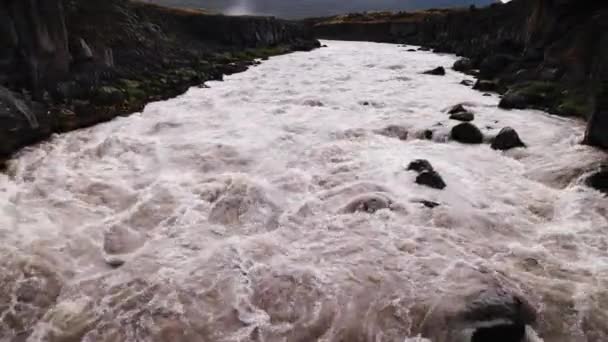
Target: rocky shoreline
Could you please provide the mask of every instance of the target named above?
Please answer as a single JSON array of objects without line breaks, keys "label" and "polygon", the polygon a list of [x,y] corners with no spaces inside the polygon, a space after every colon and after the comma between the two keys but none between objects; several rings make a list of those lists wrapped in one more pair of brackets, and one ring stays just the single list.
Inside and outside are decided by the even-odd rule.
[{"label": "rocky shoreline", "polygon": [[432,10],[420,12],[350,14],[331,18],[314,19],[309,21],[317,36],[325,39],[362,40],[420,45],[439,53],[453,53],[465,57],[452,67],[456,70],[474,75],[479,79],[474,88],[486,92],[490,91],[504,94],[500,107],[512,109],[531,108],[543,110],[559,115],[580,117],[589,121],[585,143],[602,148],[608,148],[608,108],[606,100],[608,73],[608,26],[608,5],[595,1],[553,0],[514,0],[506,4],[497,4],[484,8],[471,8],[448,10]]},{"label": "rocky shoreline", "polygon": [[201,11],[173,9],[125,0],[96,1],[84,0],[55,0],[42,2],[26,0],[9,0],[0,3],[0,40],[5,47],[0,52],[0,158],[7,158],[24,146],[43,140],[53,134],[85,127],[117,117],[139,111],[148,103],[177,96],[192,86],[202,85],[209,80],[220,80],[225,75],[243,71],[267,57],[290,52],[311,50],[319,46],[309,27],[300,23],[264,17],[232,17],[209,14]]}]

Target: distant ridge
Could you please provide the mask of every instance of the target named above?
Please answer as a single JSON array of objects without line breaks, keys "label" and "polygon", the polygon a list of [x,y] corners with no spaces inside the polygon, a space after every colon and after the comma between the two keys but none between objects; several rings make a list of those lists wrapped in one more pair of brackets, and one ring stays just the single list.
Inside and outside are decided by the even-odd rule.
[{"label": "distant ridge", "polygon": [[230,14],[253,14],[270,15],[288,18],[298,18],[333,15],[353,12],[390,10],[394,11],[405,10],[414,10],[430,8],[440,8],[470,6],[470,5],[483,6],[498,2],[494,0],[291,0],[287,1],[283,0],[144,0],[142,1],[177,7],[203,8],[212,11]]}]

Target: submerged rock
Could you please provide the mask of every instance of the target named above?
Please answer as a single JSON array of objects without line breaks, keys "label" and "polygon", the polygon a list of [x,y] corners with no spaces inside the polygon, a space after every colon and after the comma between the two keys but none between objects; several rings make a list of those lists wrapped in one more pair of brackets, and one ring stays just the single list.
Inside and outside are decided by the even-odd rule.
[{"label": "submerged rock", "polygon": [[432,201],[426,200],[418,200],[413,202],[421,204],[424,206],[430,209],[436,208],[436,207],[440,206],[440,203]]},{"label": "submerged rock", "polygon": [[436,171],[432,170],[430,171],[424,171],[418,175],[416,179],[416,183],[420,185],[424,185],[432,188],[442,190],[447,186],[441,177]]},{"label": "submerged rock", "polygon": [[429,161],[424,159],[418,159],[413,161],[408,165],[407,170],[410,171],[422,172],[427,171],[434,171],[434,169]]},{"label": "submerged rock", "polygon": [[527,147],[521,140],[517,132],[513,128],[509,127],[504,127],[499,133],[492,141],[491,147],[496,150],[508,150],[513,148],[522,147]]},{"label": "submerged rock", "polygon": [[459,121],[468,122],[473,121],[475,118],[474,114],[470,112],[461,112],[459,113],[451,114],[450,119]]},{"label": "submerged rock", "polygon": [[383,209],[387,209],[391,207],[392,201],[387,197],[381,194],[367,194],[355,198],[342,209],[341,212],[346,213],[364,212],[369,213],[374,213],[378,211]]},{"label": "submerged rock", "polygon": [[445,68],[443,67],[437,67],[437,68],[423,72],[423,74],[440,76],[444,76],[446,73]]},{"label": "submerged rock", "polygon": [[392,125],[388,126],[383,129],[376,131],[376,133],[385,136],[393,138],[397,138],[401,140],[407,140],[408,136],[408,131],[406,127],[395,125]]},{"label": "submerged rock", "polygon": [[463,143],[468,144],[481,144],[483,141],[483,133],[474,125],[470,123],[465,122],[453,127],[450,135],[453,140]]}]

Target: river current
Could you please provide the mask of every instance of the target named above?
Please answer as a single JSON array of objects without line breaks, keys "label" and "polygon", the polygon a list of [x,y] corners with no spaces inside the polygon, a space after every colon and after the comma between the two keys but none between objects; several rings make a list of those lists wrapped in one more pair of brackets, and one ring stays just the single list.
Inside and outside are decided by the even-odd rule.
[{"label": "river current", "polygon": [[[525,325],[526,341],[567,342],[608,341],[608,199],[583,185],[582,179],[606,160],[603,153],[581,144],[585,123],[532,110],[507,111],[497,108],[499,96],[482,94],[458,83],[471,77],[448,70],[445,77],[420,74],[439,65],[450,66],[457,58],[386,44],[330,41],[327,48],[275,57],[247,71],[190,91],[172,100],[150,104],[140,113],[60,136],[20,152],[0,177],[0,341],[110,341],[282,341],[467,342],[483,327]],[[475,113],[475,123],[488,139],[504,127],[514,127],[528,147],[502,152],[491,149],[488,144],[466,145],[449,140],[449,130],[456,124],[445,111],[460,102]],[[417,173],[405,170],[410,161],[427,158],[448,185],[440,191],[414,183]]]}]

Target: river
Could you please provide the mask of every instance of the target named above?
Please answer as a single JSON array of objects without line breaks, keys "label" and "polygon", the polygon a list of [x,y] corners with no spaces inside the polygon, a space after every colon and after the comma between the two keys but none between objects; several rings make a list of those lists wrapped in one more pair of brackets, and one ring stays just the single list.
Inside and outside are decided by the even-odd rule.
[{"label": "river", "polygon": [[[439,65],[450,66],[457,58],[387,44],[329,41],[327,48],[275,57],[247,71],[190,91],[172,100],[149,104],[143,112],[61,136],[20,152],[0,177],[0,341],[302,341],[400,341],[467,342],[483,327],[525,328],[526,341],[608,341],[608,199],[583,185],[582,178],[605,161],[605,153],[580,145],[585,123],[532,110],[507,111],[497,108],[498,95],[485,95],[458,83],[471,77],[448,70],[445,77],[420,74]],[[466,145],[448,140],[450,128],[456,124],[445,111],[461,102],[476,114],[475,123],[488,138],[506,126],[515,128],[528,147],[502,152],[491,149],[488,144]],[[417,173],[405,170],[412,159],[428,159],[448,186],[440,191],[414,183]],[[372,198],[374,204],[359,212],[361,201]]]}]

